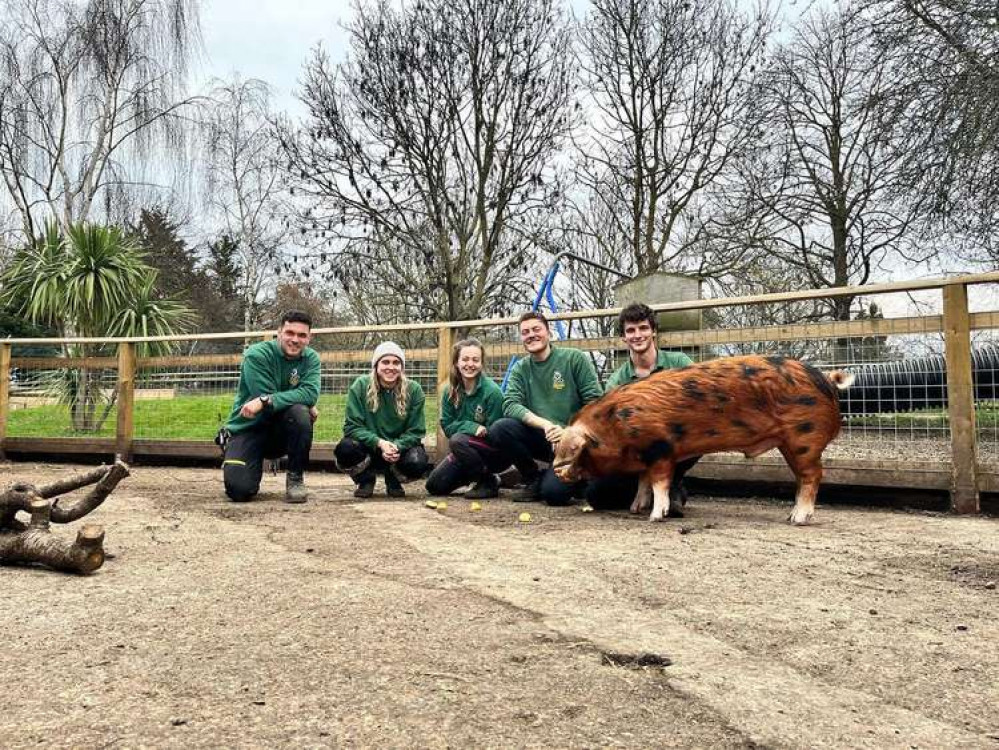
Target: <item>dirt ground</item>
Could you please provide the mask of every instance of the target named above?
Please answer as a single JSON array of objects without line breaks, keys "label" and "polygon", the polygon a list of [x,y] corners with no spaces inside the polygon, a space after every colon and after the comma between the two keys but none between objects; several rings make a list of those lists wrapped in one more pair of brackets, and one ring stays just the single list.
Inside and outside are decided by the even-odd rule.
[{"label": "dirt ground", "polygon": [[[787,527],[788,502],[693,497],[686,518],[653,525],[637,517],[492,501],[477,513],[461,498],[450,498],[446,511],[428,509],[415,485],[405,501],[355,501],[343,476],[309,474],[312,499],[300,507],[282,504],[283,477],[268,477],[260,500],[239,506],[224,502],[218,470],[139,467],[89,520],[106,526],[109,561],[92,577],[75,577],[38,569],[0,568],[0,668],[5,684],[0,721],[0,748],[269,747],[998,748],[999,744],[999,519],[821,505],[810,528]],[[0,479],[40,481],[68,475],[79,467],[20,463],[0,467]]]}]

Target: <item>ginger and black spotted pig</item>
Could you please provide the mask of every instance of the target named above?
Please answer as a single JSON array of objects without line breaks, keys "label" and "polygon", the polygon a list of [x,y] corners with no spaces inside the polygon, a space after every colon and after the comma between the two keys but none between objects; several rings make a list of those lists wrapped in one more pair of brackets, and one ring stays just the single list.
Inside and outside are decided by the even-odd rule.
[{"label": "ginger and black spotted pig", "polygon": [[641,474],[639,489],[631,508],[633,514],[646,510],[652,498],[651,521],[663,520],[668,507],[668,489],[676,464],[691,457],[718,452],[741,452],[751,458],[777,447],[795,474],[798,484],[795,504],[788,520],[795,525],[805,524],[811,519],[822,474],[821,453],[839,433],[841,422],[837,389],[848,389],[854,376],[839,370],[826,375],[806,363],[782,357],[741,356],[714,360],[654,374],[646,379],[615,390],[580,410],[566,429],[554,457],[555,472],[564,481],[626,473]]}]

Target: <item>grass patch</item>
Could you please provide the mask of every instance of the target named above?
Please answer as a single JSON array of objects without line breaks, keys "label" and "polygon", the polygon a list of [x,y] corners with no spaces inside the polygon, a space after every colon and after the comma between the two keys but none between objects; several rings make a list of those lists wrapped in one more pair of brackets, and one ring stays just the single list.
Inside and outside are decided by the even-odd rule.
[{"label": "grass patch", "polygon": [[[227,394],[206,396],[182,396],[170,399],[139,400],[135,402],[134,425],[134,438],[139,439],[170,440],[211,440],[232,409],[233,395]],[[8,415],[7,436],[15,437],[114,437],[118,410],[113,408],[101,430],[95,433],[76,432],[72,429],[68,406],[62,405],[43,405],[29,408],[12,410]],[[318,442],[331,442],[341,439],[346,399],[346,394],[323,394],[318,403],[320,415],[313,439]],[[436,429],[438,406],[435,399],[428,398],[424,407],[428,433]]]},{"label": "grass patch", "polygon": [[[950,422],[947,412],[942,409],[927,409],[908,412],[845,416],[844,421],[847,426],[861,426],[881,428],[904,428],[911,429],[932,428],[946,428]],[[999,406],[994,401],[976,406],[976,424],[978,428],[994,428],[999,426]]]}]

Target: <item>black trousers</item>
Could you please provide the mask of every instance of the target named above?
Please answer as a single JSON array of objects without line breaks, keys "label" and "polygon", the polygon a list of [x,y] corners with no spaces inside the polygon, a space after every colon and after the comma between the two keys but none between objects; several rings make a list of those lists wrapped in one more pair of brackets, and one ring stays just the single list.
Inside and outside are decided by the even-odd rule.
[{"label": "black trousers", "polygon": [[[639,484],[639,476],[632,474],[627,475],[614,475],[593,480],[587,487],[586,500],[595,510],[608,510],[629,508],[634,500]],[[696,464],[700,456],[682,461],[676,466],[669,490],[671,511],[681,509],[685,503],[687,494],[683,484],[684,475]]]},{"label": "black trousers", "polygon": [[437,464],[426,483],[427,492],[432,495],[447,495],[463,485],[478,481],[490,474],[502,471],[510,465],[510,461],[484,438],[472,436],[465,433],[458,433],[449,438],[449,454]]},{"label": "black trousers", "polygon": [[529,426],[518,420],[510,418],[503,418],[496,421],[489,429],[487,436],[489,442],[498,448],[508,463],[514,464],[526,482],[536,481],[540,475],[539,498],[550,505],[567,505],[585,486],[584,482],[570,483],[562,482],[550,467],[539,473],[535,459],[549,463],[554,460],[554,451],[541,429]]},{"label": "black trousers", "polygon": [[307,405],[297,404],[267,416],[251,428],[231,436],[226,444],[223,466],[223,475],[226,494],[232,501],[247,501],[258,493],[263,470],[264,458],[273,459],[288,455],[287,472],[292,473],[303,473],[307,467],[313,436],[313,425]]},{"label": "black trousers", "polygon": [[334,455],[337,466],[358,484],[373,480],[376,474],[391,471],[402,481],[422,478],[426,473],[430,464],[424,445],[419,444],[403,451],[398,461],[393,464],[386,461],[378,448],[370,448],[360,442],[349,437],[343,437],[335,447]]}]

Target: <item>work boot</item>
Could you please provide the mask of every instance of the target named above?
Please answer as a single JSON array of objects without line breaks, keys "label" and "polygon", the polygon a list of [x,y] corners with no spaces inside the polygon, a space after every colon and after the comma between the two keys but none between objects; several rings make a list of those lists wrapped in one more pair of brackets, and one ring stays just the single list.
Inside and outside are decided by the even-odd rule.
[{"label": "work boot", "polygon": [[390,497],[398,498],[405,497],[406,493],[399,478],[390,467],[385,473],[385,478],[386,494]]},{"label": "work boot", "polygon": [[490,473],[474,484],[472,488],[467,491],[464,496],[467,499],[487,499],[499,497],[499,488],[500,484],[499,479],[496,475]]},{"label": "work boot", "polygon": [[353,478],[357,485],[353,494],[355,498],[366,499],[371,498],[374,493],[376,474],[372,471],[366,471]]},{"label": "work boot", "polygon": [[303,473],[288,472],[286,476],[286,489],[285,502],[294,504],[305,503],[308,498],[308,491],[304,484]]},{"label": "work boot", "polygon": [[539,475],[534,478],[529,480],[524,488],[520,491],[514,494],[511,498],[512,502],[519,503],[538,502],[540,498],[541,476]]}]

